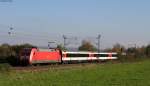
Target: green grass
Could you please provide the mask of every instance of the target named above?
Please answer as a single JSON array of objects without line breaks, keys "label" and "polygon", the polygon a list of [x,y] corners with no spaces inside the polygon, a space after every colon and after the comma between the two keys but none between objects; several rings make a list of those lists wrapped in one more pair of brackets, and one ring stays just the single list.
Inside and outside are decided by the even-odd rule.
[{"label": "green grass", "polygon": [[114,63],[102,64],[91,64],[87,66],[82,66],[70,68],[65,67],[63,68],[51,68],[47,71],[12,71],[8,73],[0,73],[0,86],[150,86],[150,60],[145,60],[141,61],[132,63],[120,63],[112,64]]}]

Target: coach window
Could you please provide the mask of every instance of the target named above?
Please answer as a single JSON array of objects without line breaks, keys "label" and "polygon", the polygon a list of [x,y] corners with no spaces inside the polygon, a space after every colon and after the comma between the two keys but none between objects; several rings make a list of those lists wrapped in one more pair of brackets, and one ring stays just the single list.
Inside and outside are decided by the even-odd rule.
[{"label": "coach window", "polygon": [[108,54],[100,54],[100,57],[108,57]]},{"label": "coach window", "polygon": [[94,54],[94,57],[100,57],[100,54]]},{"label": "coach window", "polygon": [[94,57],[107,57],[109,55],[107,54],[94,54]]},{"label": "coach window", "polygon": [[67,54],[67,57],[89,57],[89,55],[87,54]]},{"label": "coach window", "polygon": [[112,57],[117,57],[117,54],[112,54]]}]

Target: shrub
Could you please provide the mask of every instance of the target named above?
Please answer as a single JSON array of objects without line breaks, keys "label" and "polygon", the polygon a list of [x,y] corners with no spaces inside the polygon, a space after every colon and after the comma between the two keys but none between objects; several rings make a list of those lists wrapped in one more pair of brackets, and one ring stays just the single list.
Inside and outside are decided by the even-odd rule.
[{"label": "shrub", "polygon": [[2,63],[4,64],[0,64],[0,73],[8,73],[10,70],[10,65],[6,63]]}]

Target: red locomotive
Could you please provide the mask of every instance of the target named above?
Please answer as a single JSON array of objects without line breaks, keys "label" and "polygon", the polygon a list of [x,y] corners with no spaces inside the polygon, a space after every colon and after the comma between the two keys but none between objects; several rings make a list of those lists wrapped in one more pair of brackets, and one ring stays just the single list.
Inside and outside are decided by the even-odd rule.
[{"label": "red locomotive", "polygon": [[64,63],[68,62],[68,63],[73,62],[77,61],[75,62],[90,61],[95,61],[104,60],[113,59],[117,59],[117,53],[112,53],[114,52],[109,53],[105,53],[89,52],[73,52],[63,51],[59,49],[42,49],[32,48],[30,49],[26,48],[28,49],[23,49],[20,53],[20,57],[19,57],[21,64],[33,64],[48,63]]}]

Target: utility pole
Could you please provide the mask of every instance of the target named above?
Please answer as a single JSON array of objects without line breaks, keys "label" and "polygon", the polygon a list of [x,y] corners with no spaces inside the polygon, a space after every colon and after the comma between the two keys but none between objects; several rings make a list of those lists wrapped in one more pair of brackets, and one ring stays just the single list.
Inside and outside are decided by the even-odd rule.
[{"label": "utility pole", "polygon": [[63,34],[64,43],[64,47],[66,50],[66,41],[67,37],[64,35]]},{"label": "utility pole", "polygon": [[14,33],[14,28],[13,27],[9,27],[9,29],[8,34],[10,43],[8,44],[11,44],[13,40],[12,38]]},{"label": "utility pole", "polygon": [[136,44],[134,44],[136,50],[137,47]]},{"label": "utility pole", "polygon": [[66,46],[72,42],[69,41],[73,40],[77,40],[77,37],[68,37],[65,35],[63,35],[64,43],[64,47],[66,50]]},{"label": "utility pole", "polygon": [[101,35],[99,34],[97,38],[98,40],[98,53],[100,53],[100,41]]},{"label": "utility pole", "polygon": [[50,45],[56,42],[48,42],[48,48],[51,49],[52,47]]},{"label": "utility pole", "polygon": [[8,35],[11,35],[13,30],[13,28],[11,27],[8,29],[11,31],[8,31]]},{"label": "utility pole", "polygon": [[136,43],[132,43],[134,44],[128,44],[128,48],[135,48],[136,50],[137,46]]}]

